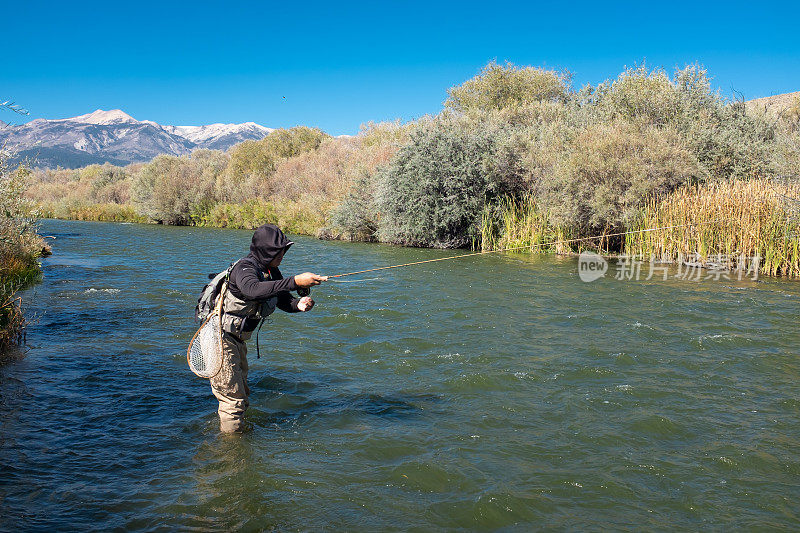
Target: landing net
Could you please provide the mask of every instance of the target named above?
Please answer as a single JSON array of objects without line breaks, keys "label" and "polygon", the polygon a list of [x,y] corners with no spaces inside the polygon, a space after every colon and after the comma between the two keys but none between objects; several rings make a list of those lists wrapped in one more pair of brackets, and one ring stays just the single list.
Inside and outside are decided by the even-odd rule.
[{"label": "landing net", "polygon": [[187,360],[190,368],[198,377],[209,378],[214,377],[220,370],[223,358],[221,328],[220,318],[218,312],[213,312],[196,332],[189,346],[187,353]]}]

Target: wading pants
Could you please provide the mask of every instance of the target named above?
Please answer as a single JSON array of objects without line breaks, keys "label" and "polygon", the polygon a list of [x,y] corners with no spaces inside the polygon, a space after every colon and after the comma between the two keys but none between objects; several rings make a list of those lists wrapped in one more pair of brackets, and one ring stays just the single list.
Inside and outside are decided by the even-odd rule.
[{"label": "wading pants", "polygon": [[219,373],[210,380],[212,392],[219,402],[218,414],[219,413],[221,431],[227,433],[240,432],[243,428],[243,415],[249,404],[248,397],[250,392],[247,383],[248,364],[246,344],[236,336],[224,331],[223,336],[223,364]]}]

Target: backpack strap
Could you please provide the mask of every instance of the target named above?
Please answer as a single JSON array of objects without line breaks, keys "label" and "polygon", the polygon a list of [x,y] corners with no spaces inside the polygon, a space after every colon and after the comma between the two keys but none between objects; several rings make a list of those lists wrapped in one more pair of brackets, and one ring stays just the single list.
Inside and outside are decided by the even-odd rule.
[{"label": "backpack strap", "polygon": [[256,341],[257,355],[257,359],[260,359],[260,355],[259,336],[260,330],[263,324],[264,320],[264,318],[262,318],[259,323],[258,327],[256,331]]},{"label": "backpack strap", "polygon": [[224,299],[228,286],[228,281],[226,276],[226,278],[217,297],[217,302],[215,306],[215,311],[222,320],[223,304]]}]

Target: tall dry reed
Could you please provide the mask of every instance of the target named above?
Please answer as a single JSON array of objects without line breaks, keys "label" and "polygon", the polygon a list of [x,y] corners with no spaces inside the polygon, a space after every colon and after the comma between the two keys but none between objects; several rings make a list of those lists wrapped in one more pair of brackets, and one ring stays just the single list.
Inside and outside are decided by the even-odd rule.
[{"label": "tall dry reed", "polygon": [[800,278],[800,183],[763,179],[747,181],[737,180],[683,188],[664,198],[651,201],[630,225],[628,230],[646,230],[654,228],[669,228],[626,235],[624,250],[626,254],[654,258],[659,261],[670,262],[691,261],[703,264],[715,263],[728,268],[749,269],[758,267],[760,273]]}]

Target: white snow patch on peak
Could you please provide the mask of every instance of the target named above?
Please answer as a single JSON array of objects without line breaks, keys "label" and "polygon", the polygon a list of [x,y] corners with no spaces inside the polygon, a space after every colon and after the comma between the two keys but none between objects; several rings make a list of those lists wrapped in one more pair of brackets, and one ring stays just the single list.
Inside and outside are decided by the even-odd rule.
[{"label": "white snow patch on peak", "polygon": [[218,123],[201,126],[163,126],[167,131],[185,138],[196,143],[206,141],[226,135],[234,134],[242,132],[256,132],[265,136],[274,130],[251,122],[239,124],[226,124]]},{"label": "white snow patch on peak", "polygon": [[91,113],[74,117],[67,119],[61,119],[77,122],[93,124],[105,125],[123,123],[138,123],[135,119],[123,111],[118,109],[107,111],[99,109]]},{"label": "white snow patch on peak", "polygon": [[48,120],[48,122],[74,122],[105,125],[123,123],[138,123],[140,122],[119,109],[115,110],[105,111],[99,109],[91,113],[69,118]]}]

